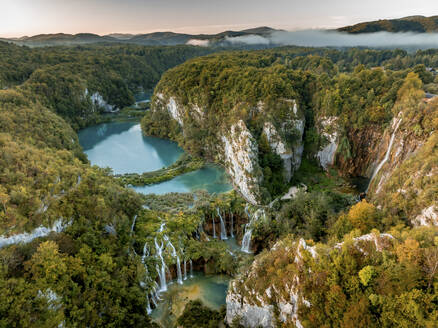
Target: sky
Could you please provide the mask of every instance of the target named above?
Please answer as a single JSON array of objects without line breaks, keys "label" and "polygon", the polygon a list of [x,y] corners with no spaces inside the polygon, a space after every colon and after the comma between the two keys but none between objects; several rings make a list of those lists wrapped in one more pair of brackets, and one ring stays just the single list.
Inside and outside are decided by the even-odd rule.
[{"label": "sky", "polygon": [[388,18],[397,18],[413,15],[438,16],[438,0],[432,0],[117,0],[0,0],[0,37],[11,37],[28,36],[45,33],[75,33],[88,32],[102,35],[112,33],[132,33],[136,34],[171,30],[176,32],[195,33],[215,33],[230,29],[237,30],[260,26],[269,26],[289,30],[295,30],[339,27],[365,21]]}]

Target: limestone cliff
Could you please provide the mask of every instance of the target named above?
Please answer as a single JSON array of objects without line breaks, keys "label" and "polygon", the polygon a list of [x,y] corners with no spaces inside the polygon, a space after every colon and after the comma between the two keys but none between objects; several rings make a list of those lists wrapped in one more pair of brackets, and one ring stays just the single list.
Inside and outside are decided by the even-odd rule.
[{"label": "limestone cliff", "polygon": [[97,112],[99,108],[101,108],[106,112],[116,112],[120,109],[117,106],[109,104],[98,91],[91,94],[89,93],[88,89],[85,89],[84,94],[85,98],[89,97],[91,101],[92,107],[93,105]]},{"label": "limestone cliff", "polygon": [[325,139],[325,142],[321,148],[318,152],[316,156],[318,159],[321,166],[326,170],[335,163],[335,157],[339,142],[339,127],[337,123],[337,117],[333,116],[331,117],[324,117],[320,119],[319,130],[320,135]]},{"label": "limestone cliff", "polygon": [[[242,325],[247,328],[261,327],[265,328],[276,327],[283,325],[288,326],[303,327],[300,315],[302,307],[308,308],[311,313],[312,305],[306,298],[306,290],[302,288],[302,283],[311,273],[312,262],[317,261],[321,256],[325,256],[334,251],[340,251],[344,243],[340,243],[331,248],[326,246],[322,247],[308,245],[303,239],[292,241],[287,239],[276,243],[270,251],[258,256],[246,273],[231,282],[226,299],[227,309],[226,320],[228,324],[238,321]],[[368,250],[373,248],[379,252],[392,246],[394,238],[388,234],[369,234],[353,238],[345,247],[354,247],[364,256],[368,256]],[[287,263],[287,273],[279,277],[280,270],[284,270],[284,263]],[[269,275],[266,271],[269,262],[272,266]]]},{"label": "limestone cliff", "polygon": [[222,136],[223,148],[223,153],[221,155],[226,168],[233,180],[234,184],[248,201],[253,204],[257,204],[260,200],[260,196],[259,185],[260,181],[263,177],[260,173],[260,168],[258,162],[258,151],[257,144],[254,138],[248,130],[244,122],[242,120],[231,126],[230,133]]},{"label": "limestone cliff", "polygon": [[[368,199],[380,207],[388,209],[392,214],[407,218],[415,225],[437,225],[437,197],[430,194],[438,185],[437,173],[438,157],[436,132],[432,131],[427,134],[418,122],[409,119],[409,112],[401,110],[390,122],[386,128],[374,125],[367,125],[359,129],[353,129],[344,133],[339,127],[337,117],[319,117],[318,131],[325,141],[316,155],[319,162],[324,169],[333,168],[338,170],[341,175],[349,177],[367,177],[369,181],[366,191]],[[403,206],[394,206],[395,199],[399,205],[404,204]],[[344,139],[347,146],[341,144]],[[346,151],[349,156],[341,153]]]},{"label": "limestone cliff", "polygon": [[[291,178],[294,172],[300,167],[303,151],[304,149],[302,140],[305,126],[304,114],[299,112],[298,107],[295,100],[282,100],[289,104],[289,109],[290,117],[280,123],[280,126],[278,130],[270,120],[264,123],[263,131],[269,143],[272,150],[282,158],[285,171],[285,177],[288,182]],[[285,136],[289,133],[295,134],[294,142],[287,143]]]},{"label": "limestone cliff", "polygon": [[[256,204],[261,202],[261,196],[260,185],[263,180],[263,172],[259,164],[258,151],[258,139],[256,135],[265,135],[272,152],[280,156],[283,161],[285,178],[288,182],[295,171],[299,168],[303,151],[303,138],[305,122],[304,114],[299,108],[296,101],[291,99],[278,99],[276,103],[268,105],[262,101],[258,102],[257,106],[252,106],[245,104],[236,105],[233,109],[236,113],[235,117],[230,112],[227,120],[219,123],[214,129],[208,125],[218,118],[212,117],[211,111],[203,101],[186,103],[175,95],[158,91],[152,100],[152,112],[164,114],[172,120],[177,123],[186,142],[194,128],[209,137],[204,140],[195,140],[209,157],[224,165],[231,178],[234,185],[241,193],[249,203]],[[255,123],[252,117],[256,116],[261,117],[263,124],[260,132],[254,127]],[[236,120],[237,114],[241,107],[247,108],[247,116]],[[284,117],[276,118],[272,113],[280,107]]]}]

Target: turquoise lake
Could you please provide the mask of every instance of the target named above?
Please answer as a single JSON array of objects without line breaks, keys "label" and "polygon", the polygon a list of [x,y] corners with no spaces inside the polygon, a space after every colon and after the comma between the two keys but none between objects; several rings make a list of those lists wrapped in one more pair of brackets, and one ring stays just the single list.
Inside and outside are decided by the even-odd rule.
[{"label": "turquoise lake", "polygon": [[[114,174],[139,173],[154,171],[173,164],[184,152],[175,142],[154,137],[143,136],[139,122],[112,122],[99,124],[82,130],[78,133],[80,142],[92,165],[112,168]],[[152,193],[163,194],[170,192],[192,192],[198,190],[205,190],[211,193],[219,193],[229,191],[232,187],[224,169],[217,165],[209,164],[199,170],[182,175],[170,180],[158,184],[140,187],[132,187],[139,193],[148,194]]]}]

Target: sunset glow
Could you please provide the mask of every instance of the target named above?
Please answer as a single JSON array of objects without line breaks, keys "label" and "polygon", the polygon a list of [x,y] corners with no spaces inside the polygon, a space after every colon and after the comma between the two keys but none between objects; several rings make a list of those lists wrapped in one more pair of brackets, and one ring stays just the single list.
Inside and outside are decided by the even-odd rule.
[{"label": "sunset glow", "polygon": [[[346,0],[332,0],[328,1],[316,0],[303,1],[293,0],[272,0],[269,4],[269,11],[266,10],[266,2],[259,0],[223,1],[177,0],[133,0],[119,1],[111,0],[67,1],[45,0],[1,0],[0,23],[0,36],[8,37],[49,33],[71,33],[90,32],[102,35],[115,32],[124,33],[144,33],[167,30],[190,33],[213,33],[229,29],[236,30],[265,25],[290,30],[312,28],[331,28],[379,18],[391,18],[412,15],[432,15],[438,11],[438,2],[430,0],[419,0],[414,2],[393,0],[385,1],[373,0],[359,3]],[[380,11],[369,10],[378,6]]]}]

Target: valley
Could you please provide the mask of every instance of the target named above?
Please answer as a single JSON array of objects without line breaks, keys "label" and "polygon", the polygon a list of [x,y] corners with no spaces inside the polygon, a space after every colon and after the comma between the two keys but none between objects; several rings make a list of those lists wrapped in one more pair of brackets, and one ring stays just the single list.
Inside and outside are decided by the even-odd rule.
[{"label": "valley", "polygon": [[0,327],[196,327],[356,327],[424,326],[433,327],[437,319],[438,207],[437,173],[438,153],[438,99],[426,100],[426,94],[438,91],[438,78],[426,67],[438,67],[437,50],[408,53],[402,50],[346,49],[289,47],[247,51],[186,46],[92,45],[76,47],[27,48],[0,42],[0,308]]}]

